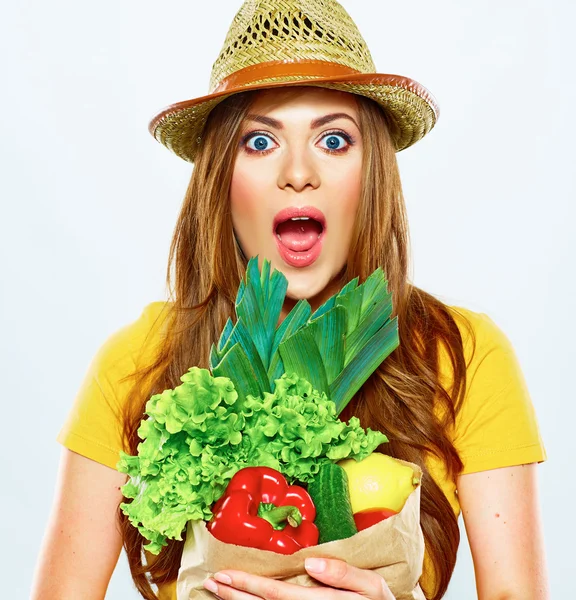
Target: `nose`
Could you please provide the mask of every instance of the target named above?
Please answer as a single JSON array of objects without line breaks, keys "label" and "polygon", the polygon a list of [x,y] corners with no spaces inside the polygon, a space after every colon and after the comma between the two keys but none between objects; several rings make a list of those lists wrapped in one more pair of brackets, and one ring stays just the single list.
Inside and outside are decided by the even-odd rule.
[{"label": "nose", "polygon": [[278,188],[283,189],[290,187],[296,192],[300,192],[309,187],[315,190],[320,184],[320,176],[313,157],[304,148],[293,148],[284,155],[278,177]]}]

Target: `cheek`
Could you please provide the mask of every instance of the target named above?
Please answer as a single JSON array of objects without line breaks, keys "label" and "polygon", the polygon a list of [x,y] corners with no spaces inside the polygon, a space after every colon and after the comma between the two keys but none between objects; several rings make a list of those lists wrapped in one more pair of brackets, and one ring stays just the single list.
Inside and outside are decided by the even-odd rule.
[{"label": "cheek", "polygon": [[354,170],[346,180],[341,183],[344,195],[347,200],[343,205],[344,213],[349,217],[355,215],[357,207],[358,207],[361,193],[362,185],[361,178],[362,176],[360,167]]},{"label": "cheek", "polygon": [[252,184],[247,175],[241,169],[235,168],[232,177],[230,189],[230,201],[233,220],[236,224],[236,220],[244,213],[250,209],[250,204]]},{"label": "cheek", "polygon": [[332,239],[349,242],[352,235],[353,228],[357,210],[359,205],[362,188],[362,173],[361,164],[354,164],[351,168],[339,173],[339,177],[334,177],[333,182],[333,188],[334,196],[340,199],[334,204],[332,224]]},{"label": "cheek", "polygon": [[267,222],[266,199],[269,195],[267,191],[267,184],[263,173],[239,159],[233,171],[229,194],[229,198],[232,224],[243,251],[249,257],[264,251],[262,245],[266,242],[265,235],[267,231]]},{"label": "cheek", "polygon": [[246,228],[254,221],[256,210],[257,200],[255,196],[255,192],[258,188],[254,175],[250,170],[244,169],[240,167],[235,167],[232,178],[230,189],[230,206],[233,225],[237,234],[241,240],[246,239],[247,235]]}]

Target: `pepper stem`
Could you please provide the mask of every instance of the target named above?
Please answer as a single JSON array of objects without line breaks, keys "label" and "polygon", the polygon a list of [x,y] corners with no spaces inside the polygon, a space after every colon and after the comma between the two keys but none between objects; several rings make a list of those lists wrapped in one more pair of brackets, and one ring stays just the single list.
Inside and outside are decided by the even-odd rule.
[{"label": "pepper stem", "polygon": [[259,506],[257,515],[270,523],[275,530],[283,530],[286,526],[287,523],[293,527],[298,527],[302,521],[302,516],[298,508],[295,506],[288,505],[284,506],[276,506],[272,503],[267,503],[261,502]]}]

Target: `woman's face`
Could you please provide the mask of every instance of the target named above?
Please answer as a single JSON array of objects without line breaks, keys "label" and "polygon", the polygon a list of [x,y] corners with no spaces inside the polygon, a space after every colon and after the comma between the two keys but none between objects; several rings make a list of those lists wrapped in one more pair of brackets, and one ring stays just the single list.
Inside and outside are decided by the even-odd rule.
[{"label": "woman's face", "polygon": [[264,258],[269,259],[272,267],[284,273],[288,281],[287,298],[294,300],[308,298],[314,308],[338,291],[339,285],[335,279],[345,265],[361,191],[362,147],[357,104],[353,95],[333,90],[309,87],[266,90],[258,94],[241,127],[241,140],[233,172],[230,193],[232,220],[236,236],[246,257],[259,256],[260,267]]}]

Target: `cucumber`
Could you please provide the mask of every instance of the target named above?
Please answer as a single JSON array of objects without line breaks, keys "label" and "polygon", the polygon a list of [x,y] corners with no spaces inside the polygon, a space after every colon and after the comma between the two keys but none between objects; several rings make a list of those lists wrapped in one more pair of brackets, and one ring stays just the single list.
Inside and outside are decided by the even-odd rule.
[{"label": "cucumber", "polygon": [[343,468],[335,463],[326,463],[321,466],[318,474],[308,485],[308,492],[312,498],[316,509],[316,518],[314,522],[319,529],[319,544],[347,538],[352,536],[358,532],[354,520],[349,496],[347,475]]}]

